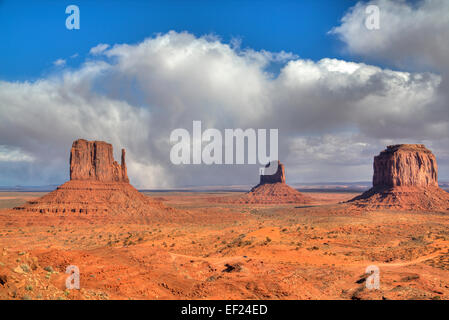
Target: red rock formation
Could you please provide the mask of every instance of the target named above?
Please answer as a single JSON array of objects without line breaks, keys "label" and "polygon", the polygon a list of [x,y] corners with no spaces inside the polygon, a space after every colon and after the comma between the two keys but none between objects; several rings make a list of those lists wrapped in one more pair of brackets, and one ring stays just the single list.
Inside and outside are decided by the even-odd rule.
[{"label": "red rock formation", "polygon": [[376,209],[386,208],[395,209],[418,210],[429,210],[444,211],[449,210],[449,194],[438,187],[438,171],[435,156],[423,144],[402,144],[390,146],[374,158],[374,163],[373,188],[359,196],[349,201],[360,207]]},{"label": "red rock formation", "polygon": [[[286,184],[284,165],[278,161],[277,171],[272,175],[261,175],[259,184],[251,189],[249,192],[239,197],[229,197],[220,200],[229,203],[267,204],[282,204],[291,203],[304,204],[313,202],[312,198],[303,194]],[[265,167],[269,168],[270,164]]]},{"label": "red rock formation", "polygon": [[15,209],[44,214],[69,215],[103,215],[101,214],[128,216],[136,215],[145,216],[150,212],[154,215],[155,209],[168,209],[159,202],[142,194],[129,184],[125,159],[125,150],[122,149],[121,165],[114,161],[112,145],[101,141],[88,141],[80,139],[73,143],[70,156],[70,180],[59,187],[54,191],[40,198]]},{"label": "red rock formation", "polygon": [[235,203],[262,204],[286,204],[291,203],[302,204],[306,204],[310,203],[314,201],[311,197],[303,194],[285,183],[269,183],[261,184],[251,189],[251,191],[232,202]]},{"label": "red rock formation", "polygon": [[[137,212],[141,212],[145,209],[158,204],[158,202],[142,194],[128,183],[120,182],[107,182],[93,181],[71,180],[57,187],[56,190],[36,200],[28,202],[24,207],[27,211],[34,212],[67,215],[112,214],[132,214]],[[24,208],[15,208],[19,210]]]},{"label": "red rock formation", "polygon": [[70,158],[70,180],[86,180],[108,182],[129,182],[125,160],[125,150],[122,148],[122,162],[120,166],[115,160],[114,162],[112,145],[101,141],[88,141],[81,139],[74,141],[72,146]]},{"label": "red rock formation", "polygon": [[374,159],[374,164],[373,187],[391,187],[402,186],[425,187],[438,187],[437,176],[437,165],[435,157],[430,150],[426,149],[424,145],[420,144],[413,145],[407,144],[389,146],[377,156]]}]

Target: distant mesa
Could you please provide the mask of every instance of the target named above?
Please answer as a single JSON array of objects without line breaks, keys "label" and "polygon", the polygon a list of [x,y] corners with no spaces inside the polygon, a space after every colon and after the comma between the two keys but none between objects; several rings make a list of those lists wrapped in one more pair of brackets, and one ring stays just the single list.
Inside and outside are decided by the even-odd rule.
[{"label": "distant mesa", "polygon": [[438,187],[438,169],[436,159],[431,151],[421,144],[401,144],[389,146],[377,156],[374,157],[374,164],[373,187],[361,195],[356,197],[348,202],[360,207],[374,209],[425,210],[440,211],[445,211],[449,210],[449,194]]},{"label": "distant mesa", "polygon": [[68,215],[86,215],[97,214],[120,215],[133,215],[137,214],[144,215],[157,209],[165,208],[160,202],[142,194],[129,183],[125,158],[126,154],[124,149],[122,150],[121,165],[114,161],[112,144],[100,141],[89,141],[81,139],[74,141],[70,153],[70,180],[59,187],[54,191],[36,200],[29,202],[22,206],[14,209],[45,214]]},{"label": "distant mesa", "polygon": [[[305,195],[286,184],[285,171],[284,165],[279,160],[277,164],[277,169],[275,173],[271,175],[260,175],[260,183],[251,189],[248,193],[236,198],[232,197],[228,197],[225,201],[233,203],[260,204],[286,204],[290,203],[303,204],[307,204],[313,202],[313,198]],[[264,168],[269,168],[271,164],[270,163]]]}]

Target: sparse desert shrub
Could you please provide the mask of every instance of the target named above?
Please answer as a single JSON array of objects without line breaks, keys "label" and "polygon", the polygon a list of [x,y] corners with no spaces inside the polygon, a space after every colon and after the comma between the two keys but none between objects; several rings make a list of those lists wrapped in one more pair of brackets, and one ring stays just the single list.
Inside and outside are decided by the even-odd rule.
[{"label": "sparse desert shrub", "polygon": [[46,271],[52,273],[54,272],[54,268],[53,270],[52,266],[47,266],[43,269]]},{"label": "sparse desert shrub", "polygon": [[28,264],[22,264],[21,267],[24,272],[28,273],[30,270],[30,266],[29,268]]}]

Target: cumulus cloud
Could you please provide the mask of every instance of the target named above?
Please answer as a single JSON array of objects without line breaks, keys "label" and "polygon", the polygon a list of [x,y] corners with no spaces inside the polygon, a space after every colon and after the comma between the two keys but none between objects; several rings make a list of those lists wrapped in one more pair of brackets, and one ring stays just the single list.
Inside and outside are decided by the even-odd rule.
[{"label": "cumulus cloud", "polygon": [[56,66],[64,66],[66,64],[66,60],[62,59],[58,59],[52,63]]},{"label": "cumulus cloud", "polygon": [[92,55],[98,55],[102,53],[107,49],[109,48],[109,45],[107,44],[98,44],[98,45],[90,49],[89,53]]},{"label": "cumulus cloud", "polygon": [[[330,31],[338,36],[347,45],[347,49],[352,53],[379,60],[386,60],[406,68],[429,66],[438,71],[441,67],[446,68],[449,55],[449,2],[445,0],[420,0],[415,3],[411,1],[374,0],[367,2],[358,2],[341,20],[342,24]],[[365,10],[368,5],[375,5],[379,7],[380,13],[380,30],[368,30],[365,26],[365,21],[367,17]]]},{"label": "cumulus cloud", "polygon": [[18,148],[0,145],[0,162],[30,162],[34,161],[34,157],[24,152]]},{"label": "cumulus cloud", "polygon": [[[425,119],[431,117],[429,113],[429,107],[435,99],[435,91],[439,84],[441,78],[435,74],[398,72],[358,63],[354,63],[331,59],[323,59],[317,62],[299,60],[291,61],[282,69],[281,73],[276,81],[277,109],[278,124],[293,130],[305,133],[314,131],[318,133],[340,129],[348,126],[368,135],[379,138],[395,137],[400,138],[417,138],[424,135],[432,135],[431,123],[421,123]],[[420,123],[413,127],[408,127],[420,117]]]},{"label": "cumulus cloud", "polygon": [[[409,115],[405,114],[402,120],[398,117],[396,125],[391,127],[387,134],[393,137],[400,137],[402,132],[411,138],[426,140],[443,160],[442,164],[446,167],[448,162],[447,151],[449,145],[447,140],[449,125],[449,2],[444,0],[397,1],[389,0],[372,0],[364,2],[359,2],[345,14],[341,21],[341,25],[334,28],[331,33],[336,34],[344,43],[348,52],[365,60],[386,64],[408,71],[427,70],[439,75],[438,86],[435,82],[432,88],[432,99],[426,103],[420,103],[419,110],[415,108],[407,109],[414,112]],[[368,30],[365,26],[366,15],[365,10],[368,5],[377,5],[380,12],[380,30]],[[422,90],[413,90],[414,95],[421,94]],[[442,173],[447,179],[448,175],[443,167]],[[414,135],[410,128],[419,128]],[[407,122],[409,126],[409,130],[403,128]],[[401,99],[397,103],[403,103]]]},{"label": "cumulus cloud", "polygon": [[[203,130],[210,128],[255,128],[279,128],[280,160],[286,162],[288,181],[370,180],[372,159],[387,143],[410,142],[430,142],[438,151],[448,147],[446,119],[435,114],[438,89],[441,85],[441,76],[435,73],[394,71],[366,64],[326,58],[316,62],[300,59],[292,53],[259,51],[225,43],[214,37],[197,37],[189,33],[168,32],[132,45],[122,44],[100,49],[104,58],[97,60],[91,59],[77,70],[68,70],[34,82],[0,82],[0,145],[18,148],[35,159],[21,177],[25,180],[62,182],[68,178],[67,160],[71,142],[78,138],[104,140],[113,143],[117,153],[122,146],[127,149],[129,173],[132,182],[139,187],[152,188],[189,185],[248,184],[258,182],[258,165],[242,166],[173,165],[170,161],[170,132],[178,127],[192,131],[192,120],[202,120]],[[282,64],[278,75],[268,71],[272,63]],[[0,170],[0,181],[4,178]]]},{"label": "cumulus cloud", "polygon": [[[98,74],[106,70],[107,66],[103,64],[86,64],[82,69],[76,72],[67,72],[59,77],[41,80],[31,83],[18,83],[0,82],[0,127],[1,145],[20,148],[36,159],[30,166],[33,172],[49,172],[43,169],[53,168],[54,172],[51,176],[52,180],[47,180],[47,176],[37,177],[29,183],[39,183],[38,179],[43,182],[61,182],[67,179],[68,173],[68,156],[72,140],[80,138],[95,140],[103,140],[113,143],[116,149],[117,157],[119,148],[126,145],[131,151],[129,155],[129,161],[135,165],[146,165],[146,170],[151,172],[152,168],[145,158],[135,157],[132,151],[145,146],[148,136],[148,132],[146,124],[149,114],[147,110],[134,107],[123,101],[112,99],[105,96],[96,94],[92,89],[93,83]],[[30,179],[27,171],[18,177],[26,182]],[[161,180],[161,186],[165,185],[166,181]],[[154,174],[154,178],[159,178],[158,174]],[[134,172],[131,165],[130,172]],[[145,183],[151,184],[152,180]]]}]

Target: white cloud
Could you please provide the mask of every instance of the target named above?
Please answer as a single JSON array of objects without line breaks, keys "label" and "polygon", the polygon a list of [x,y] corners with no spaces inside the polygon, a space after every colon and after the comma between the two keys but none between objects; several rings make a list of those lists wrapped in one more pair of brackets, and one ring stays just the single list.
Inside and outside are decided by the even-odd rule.
[{"label": "white cloud", "polygon": [[[443,164],[448,162],[447,150],[449,145],[446,137],[449,133],[449,0],[439,0],[402,1],[384,0],[373,0],[365,2],[359,2],[341,19],[341,25],[331,30],[345,43],[347,51],[366,60],[379,62],[411,71],[426,70],[439,74],[439,80],[428,87],[432,92],[415,88],[408,93],[397,96],[392,112],[397,115],[394,123],[379,119],[379,130],[385,128],[388,136],[395,137],[399,136],[425,140],[434,149],[437,156],[443,160]],[[365,8],[369,5],[377,5],[380,10],[380,30],[368,30],[364,24],[366,17]],[[403,106],[412,104],[411,99],[417,102],[414,107],[407,108],[408,112],[404,112]],[[414,74],[415,83],[421,82],[421,75]],[[443,169],[442,173],[447,178],[449,174]],[[426,91],[430,101],[423,97]],[[416,135],[411,132],[417,128]],[[373,132],[374,128],[369,131]]]},{"label": "white cloud", "polygon": [[105,50],[109,48],[109,44],[98,44],[98,45],[90,49],[89,53],[92,55],[97,55],[102,54]]},{"label": "white cloud", "polygon": [[[373,0],[366,2],[359,2],[341,19],[341,25],[333,29],[332,33],[337,34],[351,53],[358,54],[378,60],[386,60],[401,66],[410,68],[412,65],[429,66],[433,67],[437,70],[447,64],[449,53],[449,0],[422,0],[415,3],[405,1],[381,0]],[[380,30],[368,30],[365,26],[366,13],[365,8],[369,5],[377,5],[380,10]]]},{"label": "white cloud", "polygon": [[32,162],[35,160],[34,157],[24,152],[18,148],[2,145],[0,145],[0,162]]},{"label": "white cloud", "polygon": [[66,60],[62,59],[58,59],[52,63],[56,66],[64,66],[66,64]]},{"label": "white cloud", "polygon": [[[145,147],[148,136],[147,122],[150,116],[147,110],[131,106],[126,102],[99,95],[92,91],[93,79],[106,69],[105,66],[89,64],[83,67],[80,71],[72,73],[67,72],[62,77],[41,80],[31,83],[18,83],[0,82],[0,128],[1,144],[7,145],[19,148],[38,160],[33,165],[50,167],[57,172],[56,177],[61,181],[67,180],[67,155],[73,140],[80,138],[95,140],[104,140],[114,144],[117,159],[121,147],[127,146],[129,158],[136,158],[136,163],[147,160],[133,155],[134,152],[140,152],[140,148]],[[139,180],[145,176],[135,172],[134,181],[135,185],[164,185],[166,181]],[[153,166],[147,162],[139,166],[151,171]],[[27,176],[22,177],[26,182]]]}]

